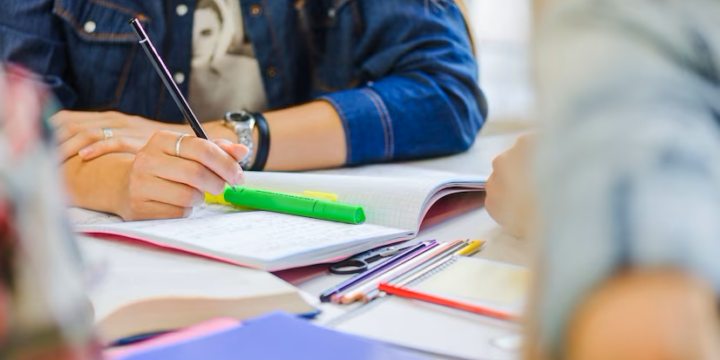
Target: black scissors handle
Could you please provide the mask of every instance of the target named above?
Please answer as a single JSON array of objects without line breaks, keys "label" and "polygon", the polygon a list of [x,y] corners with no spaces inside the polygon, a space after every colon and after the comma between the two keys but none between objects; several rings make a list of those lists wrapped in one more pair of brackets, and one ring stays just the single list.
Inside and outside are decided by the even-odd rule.
[{"label": "black scissors handle", "polygon": [[364,260],[356,258],[351,258],[340,262],[332,264],[329,269],[331,273],[341,275],[355,274],[363,272],[367,270],[369,266],[368,262]]}]

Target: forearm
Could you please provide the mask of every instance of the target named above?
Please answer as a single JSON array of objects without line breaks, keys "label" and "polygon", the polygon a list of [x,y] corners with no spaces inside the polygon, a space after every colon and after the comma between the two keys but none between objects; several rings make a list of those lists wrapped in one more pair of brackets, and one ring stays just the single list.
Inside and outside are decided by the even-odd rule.
[{"label": "forearm", "polygon": [[121,180],[126,178],[126,174],[133,160],[134,155],[125,153],[111,153],[90,161],[84,161],[76,156],[65,162],[62,166],[65,182],[69,190],[72,204],[79,207],[116,214],[119,196],[126,189]]},{"label": "forearm", "polygon": [[[346,141],[343,126],[337,113],[331,105],[323,100],[313,102],[281,110],[271,111],[263,114],[268,122],[271,141],[268,159],[265,170],[301,170],[336,167],[343,165],[346,160]],[[230,129],[222,125],[218,120],[204,125],[211,138],[224,138],[237,142],[237,135]],[[254,140],[257,145],[258,138],[257,131],[254,135]]]}]

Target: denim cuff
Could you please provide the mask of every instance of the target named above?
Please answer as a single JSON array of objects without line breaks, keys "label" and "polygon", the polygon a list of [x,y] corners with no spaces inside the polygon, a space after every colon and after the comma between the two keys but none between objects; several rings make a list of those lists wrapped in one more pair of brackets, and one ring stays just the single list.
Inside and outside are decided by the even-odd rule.
[{"label": "denim cuff", "polygon": [[382,98],[372,88],[361,88],[336,92],[319,98],[327,101],[334,107],[342,121],[346,135],[347,151],[346,164],[356,164],[386,161],[392,159],[394,151],[394,139],[391,116]]}]

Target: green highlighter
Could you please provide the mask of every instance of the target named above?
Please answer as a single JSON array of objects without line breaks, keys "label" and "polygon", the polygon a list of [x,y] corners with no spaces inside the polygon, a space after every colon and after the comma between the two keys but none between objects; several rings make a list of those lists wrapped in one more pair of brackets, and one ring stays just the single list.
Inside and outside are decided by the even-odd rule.
[{"label": "green highlighter", "polygon": [[361,206],[340,203],[309,197],[286,193],[243,187],[236,187],[236,191],[231,188],[226,188],[224,194],[225,200],[233,204],[263,210],[290,214],[354,224],[359,224],[365,221],[365,215]]}]

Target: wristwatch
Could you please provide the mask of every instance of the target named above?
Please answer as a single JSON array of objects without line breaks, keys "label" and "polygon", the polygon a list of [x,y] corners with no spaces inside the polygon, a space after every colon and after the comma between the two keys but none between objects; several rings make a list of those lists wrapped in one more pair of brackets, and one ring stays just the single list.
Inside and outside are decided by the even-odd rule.
[{"label": "wristwatch", "polygon": [[[246,156],[240,162],[241,167],[246,170],[259,171],[263,171],[268,160],[270,145],[270,135],[268,123],[262,113],[252,113],[248,111],[242,110],[237,112],[227,112],[222,122],[223,125],[235,131],[238,136],[238,143],[246,146],[249,150]],[[258,144],[253,143],[253,132],[256,126],[258,130]],[[249,164],[254,155],[255,153],[255,159],[253,164]]]},{"label": "wristwatch", "polygon": [[248,148],[248,152],[244,158],[240,162],[241,167],[244,169],[249,169],[249,162],[251,161],[255,146],[252,136],[256,121],[254,116],[249,111],[241,110],[234,112],[236,111],[227,112],[222,120],[223,125],[233,130],[238,135],[238,143],[244,145]]}]

